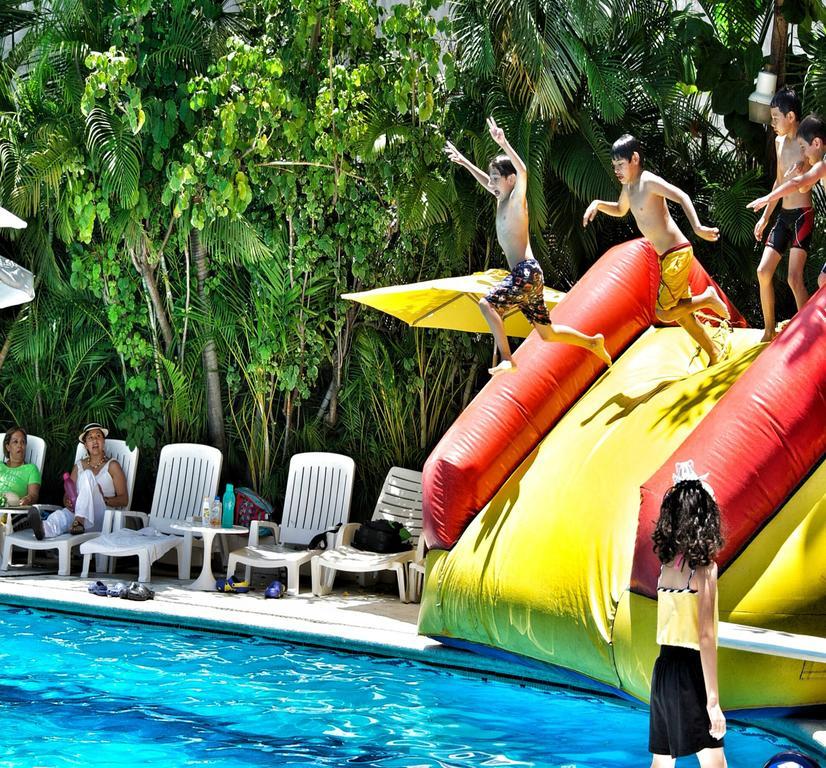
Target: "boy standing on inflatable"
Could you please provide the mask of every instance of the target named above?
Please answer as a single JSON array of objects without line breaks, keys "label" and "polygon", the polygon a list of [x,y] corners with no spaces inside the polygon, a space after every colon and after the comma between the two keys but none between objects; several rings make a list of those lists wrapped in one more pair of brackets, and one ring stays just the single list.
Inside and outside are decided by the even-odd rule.
[{"label": "boy standing on inflatable", "polygon": [[[793,292],[798,312],[809,299],[804,282],[803,272],[814,227],[814,213],[811,190],[800,191],[796,188],[782,198],[782,208],[768,236],[757,272],[765,330],[761,341],[769,342],[776,336],[775,319],[775,296],[773,284],[773,276],[785,250],[789,249],[788,283]],[[771,117],[772,127],[777,135],[775,140],[776,156],[776,178],[772,190],[781,186],[788,172],[803,163],[804,156],[797,140],[797,133],[801,117],[801,103],[794,91],[783,88],[771,100]],[[778,200],[772,200],[767,206],[754,228],[755,238],[759,241]]]},{"label": "boy standing on inflatable", "polygon": [[[811,167],[808,171],[793,177],[773,190],[767,195],[748,203],[747,208],[759,210],[775,201],[788,195],[794,195],[801,192],[810,193],[813,186],[819,181],[826,188],[826,161],[823,156],[826,151],[826,121],[815,115],[808,115],[800,124],[797,131],[797,141],[806,161]],[[826,263],[818,276],[818,287],[826,286]]]},{"label": "boy standing on inflatable", "polygon": [[712,285],[695,298],[691,296],[689,284],[690,267],[693,257],[692,247],[670,216],[666,200],[674,201],[681,205],[695,233],[704,240],[715,241],[719,238],[719,229],[702,226],[691,200],[685,192],[643,168],[642,148],[640,142],[628,133],[618,139],[611,148],[612,162],[615,174],[623,186],[617,203],[593,200],[582,217],[584,227],[600,212],[616,217],[624,217],[630,210],[642,235],[651,243],[659,257],[660,267],[660,283],[656,305],[656,316],[662,322],[675,322],[685,329],[707,354],[712,365],[719,361],[720,354],[703,327],[692,313],[707,307],[722,318],[729,319],[728,309]]},{"label": "boy standing on inflatable", "polygon": [[532,253],[529,237],[529,223],[526,197],[527,183],[527,167],[509,143],[491,116],[487,122],[491,137],[505,153],[492,160],[486,173],[474,165],[458,151],[452,143],[447,142],[445,151],[451,161],[466,168],[482,186],[497,198],[496,227],[498,241],[507,258],[512,273],[498,284],[478,304],[490,327],[501,355],[501,363],[488,371],[493,375],[515,371],[502,317],[509,308],[517,307],[533,325],[544,341],[558,341],[582,347],[592,352],[610,366],[611,360],[601,334],[590,336],[566,326],[552,324],[543,298],[544,278],[542,270]]}]

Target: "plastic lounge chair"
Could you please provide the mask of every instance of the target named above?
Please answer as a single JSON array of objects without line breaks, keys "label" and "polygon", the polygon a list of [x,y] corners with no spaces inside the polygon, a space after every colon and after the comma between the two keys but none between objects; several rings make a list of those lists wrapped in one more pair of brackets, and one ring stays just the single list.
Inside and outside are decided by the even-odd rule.
[{"label": "plastic lounge chair", "polygon": [[415,559],[407,564],[408,570],[408,598],[410,602],[419,602],[421,597],[425,571],[425,564],[424,560],[425,554],[424,537],[420,536],[416,552]]},{"label": "plastic lounge chair", "polygon": [[[252,568],[270,569],[287,568],[287,594],[297,594],[299,590],[299,568],[322,550],[307,548],[315,536],[349,520],[351,498],[355,466],[352,458],[334,453],[313,452],[295,455],[291,457],[281,526],[264,520],[251,522],[248,546],[229,552],[227,578],[233,576],[238,563],[246,566],[245,580],[249,583]],[[259,544],[259,531],[264,527],[274,532],[274,543],[270,546]]]},{"label": "plastic lounge chair", "polygon": [[[31,564],[33,552],[54,549],[58,550],[58,574],[62,576],[70,576],[71,562],[71,549],[99,536],[99,531],[89,532],[73,535],[68,533],[52,538],[37,541],[31,529],[7,534],[3,546],[3,556],[0,570],[7,571],[11,562],[13,546],[29,550],[29,564]],[[126,509],[131,505],[139,453],[139,448],[130,449],[124,440],[106,439],[105,450],[107,455],[118,460],[125,474],[128,499]],[[75,460],[79,461],[86,453],[84,446],[78,443]],[[57,510],[59,506],[37,504],[36,508],[42,510]],[[107,530],[107,518],[112,510],[106,510],[102,530]]]},{"label": "plastic lounge chair", "polygon": [[[80,551],[84,555],[82,577],[87,577],[92,553],[114,557],[137,556],[139,565],[138,582],[151,582],[151,564],[173,549],[177,552],[179,576],[182,580],[189,577],[189,565],[183,548],[184,538],[172,532],[171,525],[190,519],[194,513],[199,512],[204,497],[213,498],[217,492],[222,463],[222,453],[217,449],[206,445],[184,443],[164,446],[160,456],[151,510],[149,514],[133,511],[112,510],[111,531],[84,543]],[[145,529],[133,530],[124,527],[125,518],[139,518]]]},{"label": "plastic lounge chair", "polygon": [[[314,595],[324,595],[331,591],[336,572],[366,573],[387,570],[396,571],[400,600],[408,602],[405,573],[406,565],[414,559],[416,550],[407,550],[396,553],[377,553],[364,551],[351,545],[359,524],[347,524],[338,532],[335,547],[314,556],[311,563],[313,591]],[[422,472],[396,467],[392,467],[386,477],[372,517],[373,521],[383,519],[400,523],[411,533],[413,542],[420,538],[422,526]]]}]

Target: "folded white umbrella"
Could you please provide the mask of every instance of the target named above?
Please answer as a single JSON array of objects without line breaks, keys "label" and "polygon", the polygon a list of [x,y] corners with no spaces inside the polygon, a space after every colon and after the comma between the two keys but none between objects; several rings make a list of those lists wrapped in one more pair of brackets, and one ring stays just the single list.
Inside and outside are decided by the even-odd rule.
[{"label": "folded white umbrella", "polygon": [[[0,256],[0,308],[18,305],[30,301],[34,298],[33,275],[30,271],[20,266],[7,258]],[[27,226],[26,222],[4,208],[0,207],[0,228],[8,228],[21,229]]]},{"label": "folded white umbrella", "polygon": [[4,208],[0,207],[0,228],[5,228],[22,229],[27,227],[27,223],[9,211]]}]

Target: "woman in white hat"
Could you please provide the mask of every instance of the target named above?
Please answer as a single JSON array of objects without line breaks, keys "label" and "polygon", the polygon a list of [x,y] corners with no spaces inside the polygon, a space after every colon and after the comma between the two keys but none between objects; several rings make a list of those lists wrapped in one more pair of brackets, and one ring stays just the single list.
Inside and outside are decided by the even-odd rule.
[{"label": "woman in white hat", "polygon": [[105,451],[105,439],[109,431],[99,423],[90,423],[85,426],[79,436],[79,440],[87,450],[88,455],[73,467],[71,477],[77,487],[77,499],[73,502],[68,496],[64,497],[64,508],[54,511],[44,521],[36,510],[29,512],[29,519],[36,539],[51,538],[66,533],[77,534],[101,530],[105,509],[124,506],[128,500],[125,475],[117,460],[107,457]]}]

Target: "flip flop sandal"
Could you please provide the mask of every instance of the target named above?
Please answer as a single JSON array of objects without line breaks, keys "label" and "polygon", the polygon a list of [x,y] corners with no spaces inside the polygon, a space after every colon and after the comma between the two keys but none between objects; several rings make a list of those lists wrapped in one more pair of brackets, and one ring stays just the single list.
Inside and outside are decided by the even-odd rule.
[{"label": "flip flop sandal", "polygon": [[108,596],[108,588],[106,584],[101,581],[97,581],[93,583],[88,585],[88,592],[95,595],[100,596]]},{"label": "flip flop sandal", "polygon": [[245,581],[236,581],[233,576],[228,579],[220,578],[216,581],[216,591],[224,593],[246,593],[250,591],[249,584]]},{"label": "flip flop sandal", "polygon": [[75,520],[72,525],[69,532],[73,535],[77,535],[85,533],[85,528],[82,522]]},{"label": "flip flop sandal", "polygon": [[237,581],[233,575],[228,580],[228,582],[231,586],[233,591],[237,593],[248,593],[250,590],[250,584],[246,581]]},{"label": "flip flop sandal", "polygon": [[264,597],[267,598],[277,599],[283,597],[286,591],[283,583],[276,580],[271,583],[265,590]]},{"label": "flip flop sandal", "polygon": [[128,589],[127,585],[121,582],[120,582],[109,588],[107,595],[111,597],[121,598]]},{"label": "flip flop sandal", "polygon": [[144,585],[133,581],[121,596],[126,599],[138,601],[144,601],[153,599],[155,592]]}]

